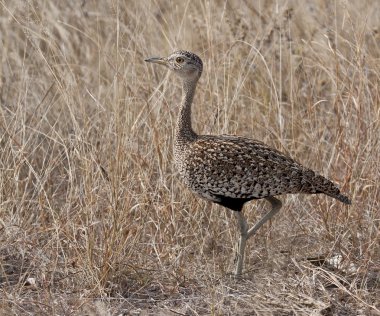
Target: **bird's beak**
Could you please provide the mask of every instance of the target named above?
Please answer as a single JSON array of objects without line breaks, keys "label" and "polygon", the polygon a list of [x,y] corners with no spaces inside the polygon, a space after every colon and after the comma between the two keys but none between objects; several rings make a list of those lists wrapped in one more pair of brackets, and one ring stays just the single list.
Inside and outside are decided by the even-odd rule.
[{"label": "bird's beak", "polygon": [[151,58],[145,59],[145,62],[155,63],[167,66],[167,62],[166,58],[157,57],[153,57]]}]

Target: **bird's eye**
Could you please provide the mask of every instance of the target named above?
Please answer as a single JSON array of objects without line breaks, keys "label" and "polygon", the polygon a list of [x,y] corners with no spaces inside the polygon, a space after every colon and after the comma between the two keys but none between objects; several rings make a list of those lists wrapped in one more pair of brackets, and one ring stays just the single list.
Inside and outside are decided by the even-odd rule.
[{"label": "bird's eye", "polygon": [[181,57],[177,57],[176,60],[177,63],[183,63],[184,61],[185,60]]}]

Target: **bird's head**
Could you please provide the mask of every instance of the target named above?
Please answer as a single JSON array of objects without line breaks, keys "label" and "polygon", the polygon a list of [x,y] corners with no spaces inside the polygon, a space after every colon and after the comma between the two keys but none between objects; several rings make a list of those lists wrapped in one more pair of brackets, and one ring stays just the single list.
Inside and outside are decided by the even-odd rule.
[{"label": "bird's head", "polygon": [[156,63],[165,66],[171,70],[183,79],[183,80],[188,81],[198,80],[201,75],[203,69],[203,65],[202,60],[198,56],[193,53],[186,51],[180,50],[173,53],[167,57],[153,57],[144,60],[147,62]]}]

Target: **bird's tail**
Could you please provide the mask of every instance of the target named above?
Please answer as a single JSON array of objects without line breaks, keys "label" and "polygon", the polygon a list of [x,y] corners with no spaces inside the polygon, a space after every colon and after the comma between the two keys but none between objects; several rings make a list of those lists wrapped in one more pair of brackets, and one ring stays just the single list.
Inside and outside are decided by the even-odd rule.
[{"label": "bird's tail", "polygon": [[351,200],[346,196],[342,194],[338,188],[334,183],[320,175],[316,175],[316,177],[319,181],[316,182],[320,185],[317,186],[319,186],[318,191],[336,199],[345,204],[351,205]]},{"label": "bird's tail", "polygon": [[338,194],[332,194],[325,192],[324,193],[340,201],[345,204],[350,205],[351,205],[351,201],[348,197],[344,195],[339,192]]}]

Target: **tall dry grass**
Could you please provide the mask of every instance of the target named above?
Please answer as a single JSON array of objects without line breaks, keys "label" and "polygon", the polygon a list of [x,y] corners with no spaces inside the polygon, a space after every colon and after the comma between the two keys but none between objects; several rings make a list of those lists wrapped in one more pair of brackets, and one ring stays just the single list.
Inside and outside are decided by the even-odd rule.
[{"label": "tall dry grass", "polygon": [[[380,41],[379,24],[380,4],[377,0],[357,1],[204,1],[2,1],[0,11],[1,66],[0,71],[0,271],[1,315],[148,315],[253,315],[296,315],[379,314],[379,221]],[[142,62],[145,57],[170,54],[176,47],[193,51],[203,57],[205,68],[196,94],[193,119],[196,130],[202,133],[229,133],[254,137],[288,153],[301,162],[334,180],[354,201],[349,208],[325,196],[282,196],[284,206],[281,213],[250,242],[247,251],[245,279],[238,282],[228,278],[233,266],[232,255],[237,236],[234,218],[229,211],[198,199],[182,185],[174,168],[172,151],[173,133],[181,92],[179,83],[164,70]],[[251,223],[267,206],[262,202],[248,204],[246,213]],[[331,258],[341,258],[338,267]],[[312,264],[307,258],[320,258]]]}]

